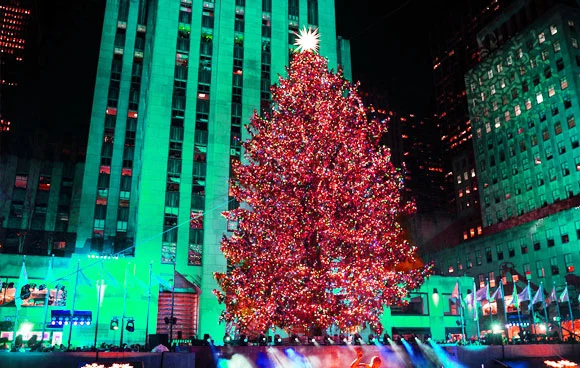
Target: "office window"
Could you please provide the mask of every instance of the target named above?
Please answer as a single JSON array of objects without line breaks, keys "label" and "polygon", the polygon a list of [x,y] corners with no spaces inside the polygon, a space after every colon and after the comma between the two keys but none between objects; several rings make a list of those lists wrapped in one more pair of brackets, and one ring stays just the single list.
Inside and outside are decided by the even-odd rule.
[{"label": "office window", "polygon": [[483,260],[481,252],[481,250],[476,250],[476,264],[479,265],[477,266],[482,265],[483,261],[481,260]]},{"label": "office window", "polygon": [[491,287],[495,287],[496,285],[495,273],[493,272],[489,272],[488,276],[489,282],[489,286]]},{"label": "office window", "polygon": [[[521,254],[523,255],[528,253],[528,246],[527,242],[525,238],[521,238],[520,240],[520,244]],[[580,239],[580,236],[579,237]]]},{"label": "office window", "polygon": [[490,247],[488,247],[485,249],[486,261],[487,263],[491,263],[493,259],[492,258],[492,252]]},{"label": "office window", "polygon": [[497,246],[496,244],[496,249],[497,259],[499,260],[503,260],[504,258],[503,246],[502,244],[498,244]]},{"label": "office window", "polygon": [[557,257],[552,257],[550,258],[551,274],[553,275],[557,275],[559,274],[559,270]]},{"label": "office window", "polygon": [[543,266],[543,262],[540,260],[538,261],[536,261],[536,274],[538,278],[544,278],[545,276],[545,271]]},{"label": "office window", "polygon": [[509,241],[508,244],[508,256],[511,258],[515,256],[514,241]]},{"label": "office window", "polygon": [[568,273],[574,272],[575,268],[573,264],[572,258],[572,254],[568,253],[569,254],[565,254],[564,256],[566,271]]}]

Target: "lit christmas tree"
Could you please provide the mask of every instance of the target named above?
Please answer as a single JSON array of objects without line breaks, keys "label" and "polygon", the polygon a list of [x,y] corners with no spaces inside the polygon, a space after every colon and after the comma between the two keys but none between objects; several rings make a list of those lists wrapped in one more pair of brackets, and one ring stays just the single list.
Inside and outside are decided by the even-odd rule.
[{"label": "lit christmas tree", "polygon": [[317,32],[303,31],[297,43],[300,52],[293,55],[286,78],[280,78],[279,85],[272,87],[272,112],[261,116],[255,112],[247,128],[252,138],[243,144],[248,164],[233,163],[232,194],[245,206],[223,214],[231,221],[239,224],[231,237],[223,239],[221,249],[233,268],[231,272],[214,274],[222,290],[213,291],[227,307],[222,319],[242,332],[263,331],[275,326],[289,331],[295,328],[323,330],[333,325],[345,330],[368,324],[376,331],[381,332],[380,316],[385,305],[401,304],[408,291],[419,286],[432,267],[422,265],[415,257],[415,250],[405,239],[399,221],[401,215],[410,213],[414,207],[401,201],[402,177],[391,163],[389,150],[377,144],[386,127],[382,122],[367,120],[364,107],[357,93],[357,87],[344,79],[341,73],[329,72],[326,59],[316,54]]}]

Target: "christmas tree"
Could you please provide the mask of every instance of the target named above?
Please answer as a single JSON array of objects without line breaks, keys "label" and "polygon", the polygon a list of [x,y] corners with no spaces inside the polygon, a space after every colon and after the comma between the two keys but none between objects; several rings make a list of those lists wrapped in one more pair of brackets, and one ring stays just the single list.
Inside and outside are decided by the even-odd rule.
[{"label": "christmas tree", "polygon": [[416,266],[415,249],[405,239],[399,221],[401,216],[412,211],[412,206],[401,200],[402,180],[400,172],[392,166],[388,149],[378,146],[380,137],[387,128],[381,121],[368,121],[356,85],[344,79],[341,72],[335,73],[328,70],[327,60],[316,53],[316,33],[309,31],[302,33],[298,43],[300,52],[295,53],[287,70],[288,76],[279,80],[279,85],[272,87],[272,108],[270,113],[254,114],[247,128],[251,138],[243,144],[248,164],[233,163],[232,193],[243,207],[223,213],[231,221],[239,224],[231,237],[224,237],[221,249],[232,267],[231,272],[214,274],[222,290],[213,291],[227,307],[222,318],[242,332],[263,331],[275,326],[287,330],[298,328],[323,330],[334,325],[346,330],[367,324],[380,333],[382,329],[379,319],[385,305],[401,304],[408,291],[419,287],[431,266]]}]

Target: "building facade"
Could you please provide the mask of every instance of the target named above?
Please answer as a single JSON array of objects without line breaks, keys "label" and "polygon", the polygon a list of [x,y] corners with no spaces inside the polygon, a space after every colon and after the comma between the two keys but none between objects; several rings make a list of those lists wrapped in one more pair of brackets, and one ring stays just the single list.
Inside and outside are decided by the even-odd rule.
[{"label": "building facade", "polygon": [[305,26],[318,27],[321,35],[320,53],[328,58],[330,69],[343,65],[350,71],[348,42],[336,38],[333,0],[249,1],[136,1],[107,1],[101,44],[83,185],[76,252],[101,255],[122,254],[135,257],[135,262],[153,262],[161,274],[173,274],[174,269],[199,288],[199,332],[222,336],[224,327],[218,324],[222,309],[211,291],[217,287],[212,273],[226,270],[226,261],[220,250],[220,239],[227,234],[228,224],[221,213],[238,205],[229,194],[231,160],[240,160],[241,140],[245,138],[244,125],[256,109],[267,108],[270,102],[270,87],[284,71],[292,51],[296,31]]},{"label": "building facade", "polygon": [[433,256],[442,274],[466,274],[476,278],[478,287],[484,287],[487,278],[496,286],[501,282],[517,284],[520,291],[530,281],[534,291],[543,283],[546,294],[555,286],[560,294],[567,283],[575,311],[578,306],[576,298],[579,286],[575,268],[580,261],[580,214],[578,210],[580,190],[580,153],[576,120],[580,111],[580,97],[578,93],[580,54],[578,47],[580,16],[578,8],[559,4],[531,13],[529,5],[522,2],[510,8],[481,32],[479,38],[483,40],[498,40],[490,51],[465,77],[473,132],[473,143],[483,226],[483,237],[435,252]]}]

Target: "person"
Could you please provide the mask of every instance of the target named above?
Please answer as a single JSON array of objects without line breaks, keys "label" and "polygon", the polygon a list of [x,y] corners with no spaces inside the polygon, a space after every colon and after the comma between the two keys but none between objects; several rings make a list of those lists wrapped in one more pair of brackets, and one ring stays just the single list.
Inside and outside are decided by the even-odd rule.
[{"label": "person", "polygon": [[362,349],[358,348],[360,349],[356,349],[357,354],[357,358],[351,363],[350,368],[362,367],[369,368],[376,368],[380,367],[381,363],[381,361],[380,357],[376,356],[372,356],[370,363],[362,363],[360,362],[362,358],[363,354],[363,353]]}]

